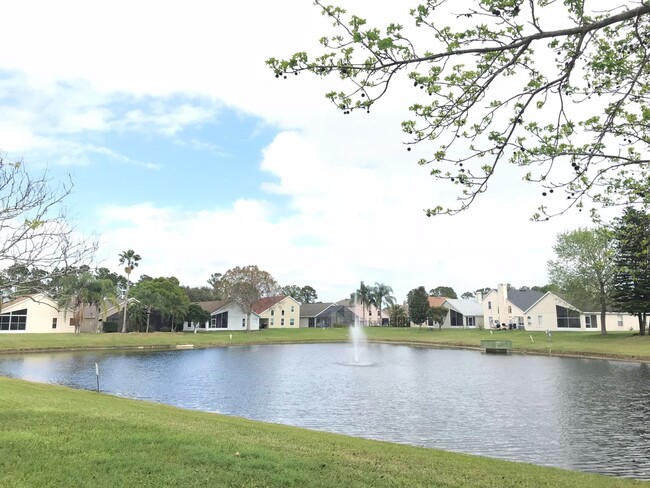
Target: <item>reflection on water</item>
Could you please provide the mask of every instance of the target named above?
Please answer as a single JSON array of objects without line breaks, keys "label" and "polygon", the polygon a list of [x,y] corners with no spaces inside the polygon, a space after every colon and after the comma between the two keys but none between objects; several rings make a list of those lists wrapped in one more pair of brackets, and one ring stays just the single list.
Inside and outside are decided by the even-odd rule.
[{"label": "reflection on water", "polygon": [[650,480],[650,457],[638,455],[650,451],[650,378],[648,365],[585,359],[570,359],[513,355],[487,355],[469,351],[412,348],[404,346],[370,344],[367,351],[374,364],[363,368],[346,365],[352,354],[350,346],[341,344],[316,344],[237,347],[178,351],[126,353],[47,353],[0,356],[0,375],[91,389],[95,388],[95,362],[99,363],[101,388],[104,392],[202,410],[327,431],[578,470]]}]

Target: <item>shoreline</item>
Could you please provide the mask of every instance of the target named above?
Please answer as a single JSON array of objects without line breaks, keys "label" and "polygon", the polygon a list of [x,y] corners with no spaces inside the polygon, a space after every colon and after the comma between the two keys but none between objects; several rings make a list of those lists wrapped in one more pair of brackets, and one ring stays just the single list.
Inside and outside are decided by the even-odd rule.
[{"label": "shoreline", "polygon": [[[215,344],[157,344],[135,345],[99,345],[32,348],[0,349],[0,355],[44,353],[69,352],[116,351],[158,351],[200,349],[240,346],[308,344],[337,343],[344,343],[348,340],[336,339],[314,339],[289,341],[285,340],[271,341],[273,340]],[[566,358],[604,360],[645,364],[650,364],[650,358],[644,358],[632,356],[612,355],[590,352],[580,352],[572,351],[568,352],[554,351],[550,347],[548,352],[514,348],[507,354],[516,354]],[[439,342],[408,340],[367,339],[368,343],[396,345],[441,349],[460,349],[481,352],[485,350],[479,346]]]}]

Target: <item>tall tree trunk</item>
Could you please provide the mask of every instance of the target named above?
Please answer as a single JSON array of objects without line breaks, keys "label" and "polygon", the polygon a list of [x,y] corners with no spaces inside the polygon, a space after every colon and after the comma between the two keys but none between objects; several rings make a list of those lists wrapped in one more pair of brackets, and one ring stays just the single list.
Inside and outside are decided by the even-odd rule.
[{"label": "tall tree trunk", "polygon": [[126,326],[127,316],[128,301],[129,287],[129,280],[130,274],[131,273],[127,274],[127,280],[125,297],[124,306],[123,321],[122,328],[121,332],[126,334],[127,330]]},{"label": "tall tree trunk", "polygon": [[246,324],[246,330],[247,332],[251,330],[250,327],[250,323],[251,313],[249,312],[247,313]]},{"label": "tall tree trunk", "polygon": [[147,308],[147,316],[146,329],[146,333],[149,333],[150,319],[151,308],[149,305]]},{"label": "tall tree trunk", "polygon": [[638,314],[639,324],[639,335],[641,336],[645,336],[646,322],[647,318],[647,314],[645,313],[640,313]]},{"label": "tall tree trunk", "polygon": [[607,334],[606,327],[606,323],[607,301],[604,282],[603,284],[602,280],[599,284],[600,292],[600,306],[601,334]]}]

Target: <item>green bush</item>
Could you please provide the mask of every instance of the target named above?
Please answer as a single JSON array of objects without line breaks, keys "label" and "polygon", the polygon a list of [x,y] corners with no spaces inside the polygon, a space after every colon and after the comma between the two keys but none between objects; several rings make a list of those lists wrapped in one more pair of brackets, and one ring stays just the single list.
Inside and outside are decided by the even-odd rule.
[{"label": "green bush", "polygon": [[103,327],[102,329],[104,333],[117,333],[119,329],[118,328],[119,325],[117,321],[109,321],[103,323]]}]

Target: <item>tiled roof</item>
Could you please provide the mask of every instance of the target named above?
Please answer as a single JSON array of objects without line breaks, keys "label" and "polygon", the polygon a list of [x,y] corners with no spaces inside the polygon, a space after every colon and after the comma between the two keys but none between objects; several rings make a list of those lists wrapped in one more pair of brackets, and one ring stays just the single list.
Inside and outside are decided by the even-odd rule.
[{"label": "tiled roof", "polygon": [[315,317],[317,316],[332,305],[331,301],[326,303],[319,302],[319,303],[306,304],[302,304],[300,308],[300,317]]},{"label": "tiled roof", "polygon": [[226,300],[218,300],[214,301],[210,301],[198,302],[196,303],[204,310],[209,313],[213,313],[214,311],[218,310],[227,304],[229,302]]},{"label": "tiled roof", "polygon": [[429,296],[428,299],[430,308],[431,307],[439,308],[447,299],[446,297],[435,297]]},{"label": "tiled roof", "polygon": [[259,314],[265,311],[274,305],[286,298],[286,295],[281,295],[279,296],[269,297],[263,298],[254,303],[252,308],[255,313]]}]

